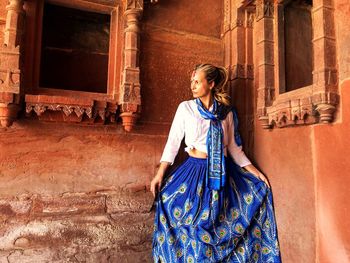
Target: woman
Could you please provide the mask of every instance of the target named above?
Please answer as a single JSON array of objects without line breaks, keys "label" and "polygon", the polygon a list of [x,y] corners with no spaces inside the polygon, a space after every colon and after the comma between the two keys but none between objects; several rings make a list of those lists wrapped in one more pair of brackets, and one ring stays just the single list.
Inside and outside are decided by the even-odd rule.
[{"label": "woman", "polygon": [[[191,88],[194,99],[181,102],[178,106],[160,162],[160,168],[151,183],[150,189],[155,198],[155,214],[152,253],[155,262],[281,262],[277,232],[272,203],[272,195],[269,184],[265,176],[257,169],[253,165],[243,152],[237,127],[237,117],[234,110],[230,105],[229,98],[225,88],[228,78],[226,69],[222,67],[216,67],[210,64],[201,64],[196,66],[191,77]],[[166,178],[163,177],[167,169],[174,161],[184,135],[189,157]]]}]

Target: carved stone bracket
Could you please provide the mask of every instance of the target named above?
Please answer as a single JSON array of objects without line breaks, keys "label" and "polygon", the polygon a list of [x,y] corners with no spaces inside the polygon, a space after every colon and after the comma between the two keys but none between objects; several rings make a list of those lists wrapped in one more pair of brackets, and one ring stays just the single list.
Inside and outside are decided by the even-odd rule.
[{"label": "carved stone bracket", "polygon": [[124,45],[124,66],[119,103],[121,112],[120,116],[122,120],[125,131],[131,131],[139,115],[141,108],[140,79],[139,60],[139,33],[140,35],[139,21],[142,15],[143,9],[143,0],[127,0],[124,15],[126,26],[124,33],[125,40]]},{"label": "carved stone bracket", "polygon": [[103,124],[108,120],[115,123],[117,107],[116,103],[104,101],[98,101],[90,99],[83,99],[81,98],[77,99],[70,97],[66,97],[43,95],[26,95],[25,99],[26,101],[26,112],[28,115],[34,112],[38,116],[40,120],[51,121],[83,122],[92,123],[99,119]]},{"label": "carved stone bracket", "polygon": [[17,114],[20,109],[20,80],[21,76],[20,63],[20,48],[23,31],[23,22],[24,10],[23,8],[24,0],[10,0],[8,5],[6,7],[6,21],[4,33],[4,42],[0,50],[0,125],[4,127],[10,126],[17,117]]}]

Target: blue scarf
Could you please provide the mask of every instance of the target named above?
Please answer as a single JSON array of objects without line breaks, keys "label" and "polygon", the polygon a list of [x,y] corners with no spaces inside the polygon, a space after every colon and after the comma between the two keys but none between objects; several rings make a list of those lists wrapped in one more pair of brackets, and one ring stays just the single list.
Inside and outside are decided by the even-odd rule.
[{"label": "blue scarf", "polygon": [[214,99],[212,111],[207,110],[203,105],[200,99],[196,98],[196,102],[199,111],[202,117],[210,120],[210,126],[208,132],[206,141],[208,158],[207,159],[207,169],[206,182],[209,188],[212,189],[218,190],[225,185],[226,179],[226,172],[224,151],[223,138],[223,132],[221,122],[226,116],[229,108],[221,104],[219,105],[217,101]]}]

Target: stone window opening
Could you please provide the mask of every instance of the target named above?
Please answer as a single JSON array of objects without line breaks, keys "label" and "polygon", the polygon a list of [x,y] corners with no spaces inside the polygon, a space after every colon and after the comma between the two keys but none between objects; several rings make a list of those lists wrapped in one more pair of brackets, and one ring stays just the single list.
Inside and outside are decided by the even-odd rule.
[{"label": "stone window opening", "polygon": [[[321,123],[326,124],[332,122],[339,102],[338,81],[335,28],[334,23],[334,5],[332,0],[300,0],[296,1],[284,0],[275,1],[271,0],[247,0],[235,9],[229,9],[229,0],[225,6],[227,17],[231,17],[231,24],[227,23],[231,28],[231,34],[238,34],[242,37],[242,41],[236,44],[236,54],[230,56],[230,48],[226,50],[227,66],[235,69],[235,65],[247,65],[247,74],[239,74],[239,71],[233,71],[233,75],[243,76],[251,87],[249,65],[254,63],[254,79],[257,89],[257,98],[256,115],[263,128],[267,129]],[[303,63],[301,77],[296,74]],[[303,25],[303,29],[295,33],[299,24]],[[229,44],[229,36],[226,32],[227,40]],[[301,42],[306,43],[303,47]]]},{"label": "stone window opening", "polygon": [[[156,4],[158,0],[37,0],[33,1],[15,0],[9,0],[6,10],[5,26],[2,38],[3,42],[0,52],[0,61],[2,66],[0,74],[1,89],[0,94],[0,127],[10,127],[17,118],[20,112],[24,112],[27,117],[45,121],[83,123],[88,124],[104,124],[117,123],[120,119],[125,131],[131,131],[140,115],[141,111],[141,92],[139,58],[140,48],[140,26],[144,5]],[[56,35],[47,35],[48,30],[44,24],[44,5],[54,7],[53,13],[57,16],[61,7],[75,13],[75,19],[84,13],[85,21],[93,21],[95,16],[100,18],[94,20],[105,21],[101,24],[95,24],[95,30],[89,31],[98,36],[103,46],[98,46],[96,41],[86,47],[90,41],[71,42],[68,46],[62,32]],[[75,71],[79,68],[75,66],[78,60],[84,60],[84,65],[79,66],[86,72]],[[92,76],[98,66],[100,74],[97,78],[82,78],[87,75]],[[94,59],[95,65],[85,65],[90,63],[87,58],[100,56],[100,59]],[[91,40],[86,34],[77,39]],[[55,61],[58,65],[47,64],[48,61]],[[69,75],[69,68],[73,69],[73,76]],[[73,53],[78,53],[78,59],[74,58]],[[71,23],[79,24],[76,19]],[[63,23],[65,18],[58,20]]]},{"label": "stone window opening", "polygon": [[139,55],[139,44],[140,22],[144,6],[143,1],[139,0],[79,0],[75,1],[63,0],[39,0],[26,2],[26,29],[28,33],[24,45],[25,49],[24,54],[25,60],[23,84],[26,116],[37,118],[44,121],[52,121],[91,124],[113,124],[121,120],[124,130],[131,131],[140,115],[141,111],[141,105]]},{"label": "stone window opening", "polygon": [[284,11],[278,14],[283,14],[283,18],[278,20],[285,22],[280,25],[280,30],[284,30],[278,36],[282,38],[279,42],[279,49],[281,53],[284,53],[283,61],[279,62],[281,63],[280,67],[284,67],[284,77],[280,76],[281,79],[279,88],[281,93],[288,92],[300,88],[312,85],[313,58],[312,39],[312,19],[311,15],[312,5],[312,1],[308,0],[289,1],[284,1],[283,10]]},{"label": "stone window opening", "polygon": [[[26,29],[29,33],[25,43],[25,66],[24,85],[25,92],[26,116],[37,118],[44,121],[48,121],[93,124],[105,124],[117,122],[119,112],[120,73],[122,60],[121,50],[117,42],[122,39],[122,32],[119,26],[120,6],[110,2],[101,1],[100,3],[89,1],[41,0],[36,3],[28,2],[27,9]],[[33,52],[33,56],[26,55],[29,52]]]},{"label": "stone window opening", "polygon": [[110,14],[92,12],[45,2],[43,11],[42,33],[40,59],[39,87],[60,89],[102,93],[107,93],[108,62],[109,58],[110,24]]}]

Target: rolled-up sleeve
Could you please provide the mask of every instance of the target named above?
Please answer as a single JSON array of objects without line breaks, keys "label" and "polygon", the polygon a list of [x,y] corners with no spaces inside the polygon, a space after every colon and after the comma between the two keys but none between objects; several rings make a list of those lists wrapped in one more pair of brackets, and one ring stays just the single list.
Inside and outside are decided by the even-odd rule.
[{"label": "rolled-up sleeve", "polygon": [[180,145],[185,133],[185,127],[184,102],[181,102],[178,106],[174,118],[172,122],[167,141],[165,146],[161,157],[160,162],[164,161],[173,164],[176,156],[180,147]]},{"label": "rolled-up sleeve", "polygon": [[233,111],[229,112],[228,121],[228,150],[235,162],[241,167],[251,164],[250,160],[247,157],[244,152],[242,148],[242,146],[238,146],[235,141],[235,136],[233,120],[233,116],[232,112]]}]

